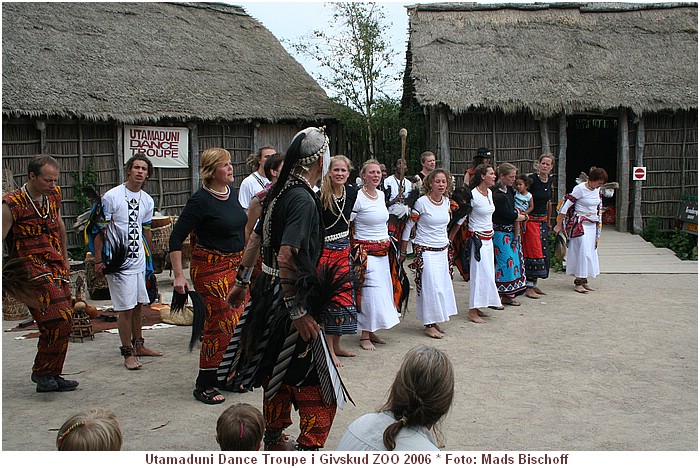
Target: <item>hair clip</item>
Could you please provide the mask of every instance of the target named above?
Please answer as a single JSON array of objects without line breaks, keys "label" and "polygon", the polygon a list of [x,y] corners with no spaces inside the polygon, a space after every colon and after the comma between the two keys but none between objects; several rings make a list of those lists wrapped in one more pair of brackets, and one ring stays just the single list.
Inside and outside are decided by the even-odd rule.
[{"label": "hair clip", "polygon": [[72,431],[77,428],[85,425],[85,421],[78,421],[72,425],[67,428],[62,434],[60,434],[57,440],[57,448],[60,449],[62,444],[62,443],[67,435]]},{"label": "hair clip", "polygon": [[239,422],[239,438],[242,440],[244,437],[244,429],[245,427],[243,422]]}]

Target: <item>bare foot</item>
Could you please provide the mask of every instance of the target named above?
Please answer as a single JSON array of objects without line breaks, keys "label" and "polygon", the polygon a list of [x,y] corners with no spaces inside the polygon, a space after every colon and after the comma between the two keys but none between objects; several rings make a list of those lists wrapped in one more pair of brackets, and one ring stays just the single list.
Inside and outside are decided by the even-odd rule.
[{"label": "bare foot", "polygon": [[534,299],[539,299],[540,297],[534,290],[534,288],[528,288],[525,293],[524,295],[529,298]]},{"label": "bare foot", "polygon": [[124,360],[124,366],[129,370],[135,370],[140,369],[142,365],[138,360],[136,356],[126,356]]},{"label": "bare foot", "polygon": [[424,334],[429,337],[437,339],[439,339],[443,338],[443,336],[434,326],[432,327],[424,327]]},{"label": "bare foot", "polygon": [[347,350],[340,348],[339,348],[335,350],[335,352],[336,356],[345,357],[355,357],[356,355],[356,353],[351,352]]},{"label": "bare foot", "polygon": [[359,342],[362,349],[369,351],[374,351],[377,349],[376,348],[372,343],[371,339],[367,338],[365,339],[360,339]]},{"label": "bare foot", "polygon": [[344,365],[338,358],[335,354],[331,354],[332,359],[335,366],[338,367],[343,367]]},{"label": "bare foot", "polygon": [[386,344],[386,341],[379,337],[379,336],[372,332],[370,332],[369,335],[369,339],[370,339],[372,343],[382,344]]},{"label": "bare foot", "polygon": [[583,284],[583,287],[588,291],[595,291],[595,289],[591,287],[587,284]]},{"label": "bare foot", "polygon": [[163,353],[159,351],[150,349],[143,345],[139,345],[137,344],[134,348],[134,354],[137,356],[163,356]]},{"label": "bare foot", "polygon": [[481,309],[476,309],[479,317],[490,317],[490,314],[485,313],[480,310]]},{"label": "bare foot", "polygon": [[582,285],[575,285],[574,290],[577,292],[585,294],[589,291]]},{"label": "bare foot", "polygon": [[442,334],[445,334],[446,332],[445,330],[440,327],[436,322],[433,326],[436,330]]},{"label": "bare foot", "polygon": [[539,287],[535,287],[531,289],[537,294],[542,295],[548,295],[542,291]]},{"label": "bare foot", "polygon": [[468,317],[472,322],[477,323],[485,323],[485,321],[479,316],[483,315],[479,309],[470,309],[468,313]]}]

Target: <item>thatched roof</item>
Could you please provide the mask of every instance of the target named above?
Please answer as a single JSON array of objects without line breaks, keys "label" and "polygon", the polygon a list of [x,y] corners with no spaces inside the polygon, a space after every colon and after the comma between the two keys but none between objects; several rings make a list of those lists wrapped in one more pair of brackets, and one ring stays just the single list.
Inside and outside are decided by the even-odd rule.
[{"label": "thatched roof", "polygon": [[272,122],[290,119],[315,121],[331,117],[334,106],[322,89],[269,31],[240,7],[211,3],[4,3],[2,8],[3,69],[3,115],[56,116],[75,116],[97,120],[114,119],[125,123],[150,122],[162,119],[189,120],[260,120]]},{"label": "thatched roof", "polygon": [[563,111],[569,113],[629,108],[636,112],[698,108],[698,79],[697,4],[678,4],[566,3],[505,4],[445,3],[407,6],[410,20],[409,62],[406,69],[414,83],[416,100],[423,106],[446,105],[456,113],[477,108],[510,112],[527,110],[546,117]]}]

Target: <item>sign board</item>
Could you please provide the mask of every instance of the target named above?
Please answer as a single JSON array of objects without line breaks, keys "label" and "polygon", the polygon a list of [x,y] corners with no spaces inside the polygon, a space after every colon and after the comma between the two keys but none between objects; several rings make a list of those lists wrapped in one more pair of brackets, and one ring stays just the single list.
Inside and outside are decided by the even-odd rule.
[{"label": "sign board", "polygon": [[150,160],[154,167],[177,168],[189,168],[189,128],[168,127],[124,126],[124,154],[125,162],[137,153],[144,153]]},{"label": "sign board", "polygon": [[683,196],[679,204],[678,210],[676,218],[683,223],[682,230],[688,232],[698,235],[698,202],[697,197],[687,196]]},{"label": "sign board", "polygon": [[638,181],[642,181],[646,180],[647,176],[647,171],[646,167],[633,167],[632,176],[633,180]]}]

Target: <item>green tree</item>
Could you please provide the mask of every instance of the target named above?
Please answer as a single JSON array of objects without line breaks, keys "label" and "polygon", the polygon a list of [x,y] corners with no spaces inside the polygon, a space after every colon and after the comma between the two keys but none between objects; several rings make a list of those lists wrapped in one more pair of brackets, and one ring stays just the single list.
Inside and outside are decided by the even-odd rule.
[{"label": "green tree", "polygon": [[[331,98],[360,114],[369,153],[373,158],[375,155],[375,124],[373,116],[377,99],[388,97],[382,90],[393,80],[398,79],[390,73],[393,67],[392,58],[395,54],[388,40],[384,37],[391,24],[387,22],[384,7],[375,3],[344,2],[330,4],[334,12],[331,23],[327,31],[316,30],[310,35],[291,45],[296,52],[313,60],[320,65],[316,77],[332,94]],[[355,119],[349,113],[339,116],[342,122],[353,125]]]}]

